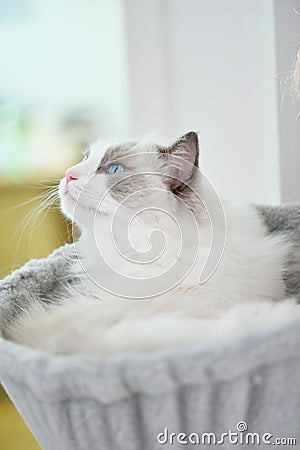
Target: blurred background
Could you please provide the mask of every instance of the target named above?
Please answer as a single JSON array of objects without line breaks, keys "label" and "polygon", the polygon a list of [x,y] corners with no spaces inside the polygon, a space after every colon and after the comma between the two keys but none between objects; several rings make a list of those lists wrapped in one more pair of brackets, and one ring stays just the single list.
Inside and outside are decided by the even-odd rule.
[{"label": "blurred background", "polygon": [[[300,46],[300,0],[43,0],[0,0],[0,209],[1,231],[0,271],[1,278],[33,257],[43,257],[70,238],[70,229],[58,210],[52,207],[38,217],[36,207],[47,194],[48,186],[54,186],[68,167],[78,161],[85,146],[96,138],[121,138],[151,135],[164,142],[175,140],[180,134],[192,129],[200,131],[201,147],[201,167],[219,192],[235,201],[276,204],[280,202],[300,201],[300,106],[290,88],[297,50]],[[1,390],[0,395],[0,448],[4,450],[26,450],[39,448],[11,403]]]}]

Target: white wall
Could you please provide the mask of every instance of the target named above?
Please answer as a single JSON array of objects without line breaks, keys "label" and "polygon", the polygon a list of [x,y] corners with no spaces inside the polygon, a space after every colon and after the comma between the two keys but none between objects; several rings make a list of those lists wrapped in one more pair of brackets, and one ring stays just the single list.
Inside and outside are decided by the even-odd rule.
[{"label": "white wall", "polygon": [[233,200],[272,203],[280,202],[280,182],[277,93],[273,2],[269,0],[151,0],[126,0],[126,10],[131,100],[132,132],[138,135],[153,133],[164,139],[171,139],[190,129],[200,130],[202,146],[201,167],[220,192]]},{"label": "white wall", "polygon": [[[283,97],[282,93],[279,89],[278,94],[278,112],[280,155],[281,193],[283,202],[300,201],[300,102],[295,100],[290,96]],[[292,62],[294,63],[297,51],[300,47],[300,0],[274,0],[276,47],[277,72],[284,80],[286,77],[290,79],[293,74],[288,72]],[[288,81],[287,86],[291,83]]]}]

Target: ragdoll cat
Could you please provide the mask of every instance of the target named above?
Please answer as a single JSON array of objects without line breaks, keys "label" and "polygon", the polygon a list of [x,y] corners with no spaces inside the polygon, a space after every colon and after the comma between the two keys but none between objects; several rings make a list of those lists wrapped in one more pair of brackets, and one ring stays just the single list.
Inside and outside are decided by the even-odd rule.
[{"label": "ragdoll cat", "polygon": [[[257,312],[261,307],[260,324],[262,329],[267,327],[265,316],[278,322],[284,319],[284,307],[274,308],[274,302],[284,299],[283,266],[289,247],[286,241],[279,235],[267,235],[259,215],[253,207],[236,205],[224,200],[219,204],[198,168],[198,135],[190,131],[168,148],[147,140],[112,143],[96,143],[91,146],[83,161],[67,171],[59,186],[61,209],[80,228],[80,236],[74,246],[78,259],[71,266],[73,282],[53,304],[36,302],[11,325],[9,332],[9,339],[54,353],[88,353],[111,354],[133,351],[151,351],[166,347],[178,347],[204,342],[208,343],[234,334],[234,330],[249,330],[257,321]],[[205,282],[198,283],[209,257],[214,263]],[[211,257],[212,241],[223,236],[215,249],[215,254]],[[289,316],[293,304],[287,306]]]}]

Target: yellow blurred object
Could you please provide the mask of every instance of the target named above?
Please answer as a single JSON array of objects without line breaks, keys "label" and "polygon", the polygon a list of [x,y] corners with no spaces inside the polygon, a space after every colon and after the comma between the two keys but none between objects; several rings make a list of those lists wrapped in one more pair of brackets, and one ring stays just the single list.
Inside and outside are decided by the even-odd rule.
[{"label": "yellow blurred object", "polygon": [[2,392],[0,395],[0,448],[4,450],[40,450],[41,448],[32,435],[24,422],[12,403],[10,401]]},{"label": "yellow blurred object", "polygon": [[[1,225],[0,242],[0,278],[2,278],[13,270],[21,266],[30,259],[45,257],[53,250],[68,240],[68,236],[71,237],[71,228],[58,210],[50,209],[41,213],[40,217],[36,217],[35,209],[41,200],[30,201],[36,196],[46,192],[46,187],[42,188],[37,187],[34,181],[16,184],[12,184],[0,179],[0,221]],[[11,402],[4,394],[0,387],[0,450],[36,450],[40,448]],[[25,227],[24,220],[32,210],[33,216]]]},{"label": "yellow blurred object", "polygon": [[[12,184],[0,181],[0,221],[1,225],[0,246],[0,274],[1,278],[21,266],[31,258],[39,258],[47,256],[50,252],[68,240],[71,235],[71,228],[57,208],[46,209],[38,216],[34,209],[41,203],[41,200],[33,200],[37,195],[46,194],[46,187],[42,188],[38,187],[32,182]],[[32,213],[32,218],[26,224],[26,217]]]}]

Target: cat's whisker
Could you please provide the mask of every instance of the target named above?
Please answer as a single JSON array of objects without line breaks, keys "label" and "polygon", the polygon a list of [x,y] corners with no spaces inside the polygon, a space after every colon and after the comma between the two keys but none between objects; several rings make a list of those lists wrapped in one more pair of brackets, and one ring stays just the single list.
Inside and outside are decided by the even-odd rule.
[{"label": "cat's whisker", "polygon": [[[37,220],[41,218],[42,212],[53,209],[54,205],[57,203],[58,197],[58,190],[57,186],[50,186],[47,190],[31,199],[13,207],[12,210],[31,204],[33,202],[40,202],[32,209],[31,209],[19,223],[19,226],[15,231],[14,235],[15,237],[18,232],[19,236],[17,241],[16,250],[17,251],[20,245],[21,241],[28,226],[30,223],[31,227],[29,238],[29,245],[32,240],[32,235],[36,228],[37,224]],[[23,227],[21,233],[19,234],[19,227]],[[42,217],[42,221],[44,220],[47,214]]]},{"label": "cat's whisker", "polygon": [[40,200],[48,197],[48,191],[40,194],[23,202],[13,206],[14,207],[9,208],[8,212],[9,212],[22,207]]}]

